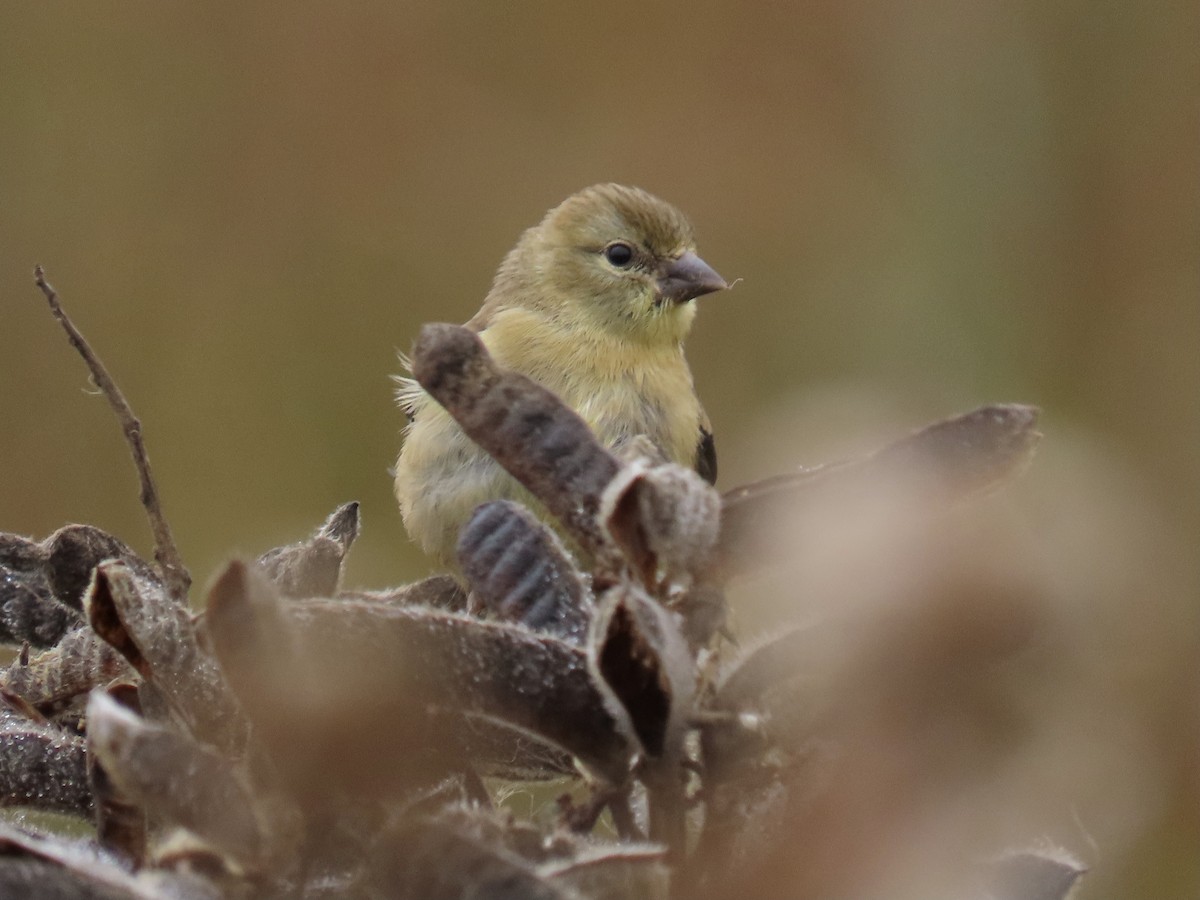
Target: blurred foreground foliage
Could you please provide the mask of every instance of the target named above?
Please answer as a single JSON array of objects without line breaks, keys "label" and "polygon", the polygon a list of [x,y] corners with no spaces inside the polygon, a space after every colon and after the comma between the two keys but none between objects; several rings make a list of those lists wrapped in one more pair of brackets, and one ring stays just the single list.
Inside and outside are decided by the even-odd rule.
[{"label": "blurred foreground foliage", "polygon": [[[95,824],[84,840],[8,825],[0,837],[0,885],[23,896],[511,898],[790,896],[1064,898],[1088,866],[1047,839],[1037,804],[1049,778],[1090,770],[1107,753],[1072,680],[1107,661],[1079,661],[1070,623],[1083,581],[1059,547],[1037,544],[983,498],[1027,466],[1039,436],[1033,407],[994,405],[926,427],[867,456],[781,475],[719,495],[694,473],[664,462],[651,444],[637,441],[614,457],[552,393],[493,364],[475,335],[454,325],[424,329],[413,360],[416,377],[478,443],[534,493],[589,562],[583,570],[553,530],[508,500],[481,505],[459,539],[464,585],[445,575],[384,591],[343,590],[342,566],[359,532],[359,504],[341,505],[309,538],[224,567],[209,584],[204,613],[188,611],[186,574],[169,579],[117,538],[91,526],[68,525],[42,541],[0,535],[0,630],[22,649],[0,678],[0,794],[7,805],[78,816]],[[1072,803],[1121,802],[1131,827],[1150,813],[1144,796],[1073,775]],[[734,586],[777,617],[759,639],[738,638],[726,594]],[[560,796],[520,817],[496,800],[538,783]]]}]

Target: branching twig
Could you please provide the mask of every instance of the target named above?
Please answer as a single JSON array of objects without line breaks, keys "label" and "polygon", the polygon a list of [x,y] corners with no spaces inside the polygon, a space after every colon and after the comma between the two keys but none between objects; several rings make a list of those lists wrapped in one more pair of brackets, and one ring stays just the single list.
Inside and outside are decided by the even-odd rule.
[{"label": "branching twig", "polygon": [[148,517],[155,541],[155,557],[160,567],[165,585],[171,597],[184,604],[192,578],[183,563],[169,526],[163,513],[142,436],[142,426],[119,388],[87,341],[65,312],[53,287],[46,281],[43,269],[39,264],[34,271],[36,284],[45,296],[53,315],[63,328],[71,344],[84,360],[96,385],[110,403],[129,445],[141,485],[140,499]]}]

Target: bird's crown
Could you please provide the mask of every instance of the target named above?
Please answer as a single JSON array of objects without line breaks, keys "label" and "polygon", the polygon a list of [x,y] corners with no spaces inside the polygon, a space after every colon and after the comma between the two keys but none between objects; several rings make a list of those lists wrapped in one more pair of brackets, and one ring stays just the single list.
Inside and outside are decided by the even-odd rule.
[{"label": "bird's crown", "polygon": [[569,197],[548,213],[544,222],[546,229],[578,247],[598,248],[615,236],[624,236],[638,241],[653,255],[663,257],[675,256],[694,247],[694,233],[690,223],[683,213],[670,204],[639,188],[605,182],[586,188]]}]

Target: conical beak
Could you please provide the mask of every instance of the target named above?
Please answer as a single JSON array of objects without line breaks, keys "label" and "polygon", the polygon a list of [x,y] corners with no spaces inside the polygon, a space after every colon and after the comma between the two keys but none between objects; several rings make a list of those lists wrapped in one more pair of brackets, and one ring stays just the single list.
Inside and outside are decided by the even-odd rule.
[{"label": "conical beak", "polygon": [[729,286],[720,275],[694,253],[689,251],[678,258],[666,261],[661,270],[658,282],[658,291],[660,300],[670,300],[677,303],[682,303],[713,292],[725,289]]}]

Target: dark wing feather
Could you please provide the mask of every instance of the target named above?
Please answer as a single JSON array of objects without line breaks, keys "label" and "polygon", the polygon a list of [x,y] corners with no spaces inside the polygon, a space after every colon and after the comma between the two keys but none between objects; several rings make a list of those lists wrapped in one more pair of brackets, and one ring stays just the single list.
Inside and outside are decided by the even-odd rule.
[{"label": "dark wing feather", "polygon": [[699,475],[710,484],[715,484],[717,476],[717,459],[714,439],[712,434],[706,426],[701,426],[696,453],[695,468]]}]

